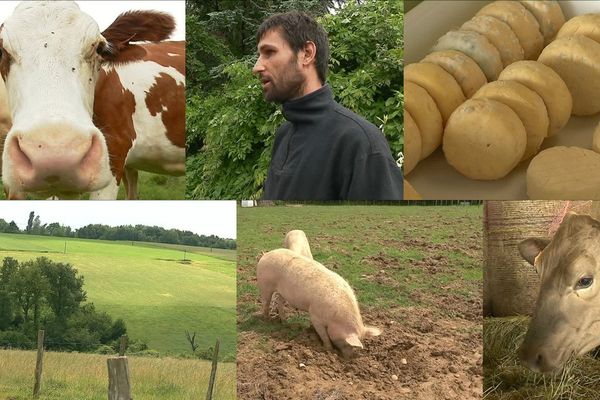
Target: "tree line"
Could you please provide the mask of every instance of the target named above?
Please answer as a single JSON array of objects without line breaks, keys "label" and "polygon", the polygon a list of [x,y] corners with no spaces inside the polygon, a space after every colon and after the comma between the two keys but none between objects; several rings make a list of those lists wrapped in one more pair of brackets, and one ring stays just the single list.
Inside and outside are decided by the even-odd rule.
[{"label": "tree line", "polygon": [[20,230],[18,226],[14,221],[8,222],[0,218],[0,233],[15,233],[50,236],[107,240],[119,240],[153,242],[195,246],[228,249],[236,249],[236,243],[234,239],[221,238],[214,235],[199,235],[192,232],[175,229],[166,229],[162,227],[141,225],[125,225],[114,227],[101,224],[89,224],[83,227],[76,229],[57,223],[42,223],[41,218],[32,211],[29,215],[27,226],[24,230]]},{"label": "tree line", "polygon": [[45,344],[48,349],[78,351],[94,351],[101,347],[109,347],[117,351],[119,338],[127,332],[126,325],[122,319],[113,320],[107,313],[97,311],[92,303],[86,303],[86,293],[83,289],[84,279],[71,264],[52,261],[44,256],[33,260],[19,261],[10,257],[5,257],[0,268],[0,347],[36,348],[36,336],[39,329],[45,329]]}]

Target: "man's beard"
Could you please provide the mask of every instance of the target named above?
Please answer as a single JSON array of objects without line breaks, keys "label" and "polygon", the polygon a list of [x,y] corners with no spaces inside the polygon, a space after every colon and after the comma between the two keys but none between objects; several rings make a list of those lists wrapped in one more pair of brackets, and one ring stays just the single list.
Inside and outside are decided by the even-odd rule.
[{"label": "man's beard", "polygon": [[298,57],[294,57],[290,62],[276,85],[274,81],[270,81],[271,89],[263,93],[266,100],[271,102],[282,103],[302,96],[305,84],[305,80],[296,64]]}]

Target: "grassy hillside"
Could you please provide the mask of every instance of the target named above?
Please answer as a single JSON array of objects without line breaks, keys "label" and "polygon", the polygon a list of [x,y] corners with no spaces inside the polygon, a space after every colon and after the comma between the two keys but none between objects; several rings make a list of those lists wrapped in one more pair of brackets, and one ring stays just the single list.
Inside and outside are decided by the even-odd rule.
[{"label": "grassy hillside", "polygon": [[186,261],[182,261],[184,252],[174,249],[133,245],[129,242],[117,242],[7,234],[0,234],[0,259],[9,256],[22,260],[45,256],[60,262],[70,262],[84,277],[88,301],[93,302],[97,308],[126,321],[130,337],[146,340],[150,347],[159,351],[171,353],[189,351],[185,330],[197,332],[196,336],[201,350],[214,345],[215,338],[220,337],[222,341],[221,354],[233,357],[235,353],[236,274],[235,263],[193,252],[186,252]]},{"label": "grassy hillside", "polygon": [[134,245],[139,246],[165,248],[177,250],[183,252],[189,252],[193,253],[206,255],[212,257],[222,259],[228,261],[236,261],[237,255],[236,250],[213,248],[192,246],[176,244],[161,243],[147,242],[135,242]]},{"label": "grassy hillside", "polygon": [[[205,399],[211,366],[209,362],[198,360],[160,359],[129,357],[129,364],[133,398],[148,400],[166,400]],[[103,400],[107,398],[108,376],[107,378],[106,356],[86,354],[46,352],[44,360],[44,368],[40,400]],[[31,399],[34,382],[35,351],[12,351],[0,350],[0,399],[21,400]],[[235,399],[236,382],[235,363],[220,363],[218,367],[213,398],[222,400]]]}]

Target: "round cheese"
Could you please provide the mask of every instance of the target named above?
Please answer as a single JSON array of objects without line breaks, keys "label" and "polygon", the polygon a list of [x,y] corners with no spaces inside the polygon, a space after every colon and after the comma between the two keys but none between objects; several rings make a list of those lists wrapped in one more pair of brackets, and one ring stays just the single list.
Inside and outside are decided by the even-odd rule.
[{"label": "round cheese", "polygon": [[547,109],[549,120],[549,127],[547,136],[553,135],[560,131],[567,123],[570,117],[572,110],[572,97],[565,83],[559,75],[551,68],[537,61],[522,61],[512,64],[502,71],[498,80],[506,80],[519,82],[537,93],[542,99]]},{"label": "round cheese", "polygon": [[499,102],[489,99],[469,99],[454,112],[449,120],[444,133],[443,142],[443,150],[449,164],[462,174],[471,179],[486,180],[492,180],[501,178],[508,174],[520,161],[525,151],[527,139],[525,129],[517,114],[509,107]]},{"label": "round cheese", "polygon": [[404,81],[404,100],[405,108],[413,118],[421,134],[422,149],[420,159],[423,159],[430,155],[441,143],[443,130],[442,119],[441,115],[432,97],[428,94],[426,90],[414,83],[409,81]]},{"label": "round cheese", "polygon": [[483,71],[488,81],[496,80],[503,67],[499,51],[482,35],[473,31],[450,31],[440,38],[431,51],[455,50],[464,53],[475,61]]},{"label": "round cheese", "polygon": [[553,69],[563,80],[571,93],[573,104],[572,114],[580,116],[591,115],[600,112],[600,44],[585,36],[578,35],[559,38],[550,43],[543,51],[538,60]]},{"label": "round cheese", "polygon": [[488,82],[482,70],[473,59],[461,52],[453,50],[447,50],[445,51],[438,51],[428,54],[421,62],[437,64],[453,76],[460,86],[466,98],[470,98],[478,89]]},{"label": "round cheese", "polygon": [[404,154],[403,171],[405,175],[409,174],[419,162],[421,158],[422,146],[421,134],[418,127],[409,112],[405,108],[404,113]]},{"label": "round cheese", "polygon": [[592,148],[595,152],[600,153],[600,123],[599,123],[595,130],[593,135],[593,139]]},{"label": "round cheese", "polygon": [[452,75],[436,64],[426,63],[418,63],[410,64],[404,68],[404,80],[413,82],[424,88],[433,98],[441,113],[444,124],[456,108],[466,100],[462,90]]},{"label": "round cheese", "polygon": [[486,98],[498,101],[510,107],[519,117],[525,127],[527,138],[527,144],[522,159],[523,160],[527,159],[537,154],[543,140],[546,136],[548,131],[549,121],[548,115],[545,104],[540,96],[530,89],[520,83],[513,81],[495,81],[484,86],[475,94],[473,98]]},{"label": "round cheese", "polygon": [[544,38],[540,30],[539,24],[534,16],[522,5],[518,2],[512,1],[495,1],[482,8],[476,15],[488,15],[499,19],[509,25],[518,38],[521,45],[524,50],[525,59],[536,59],[542,50],[544,42]]},{"label": "round cheese", "polygon": [[544,150],[532,159],[527,170],[527,193],[530,199],[535,200],[600,200],[600,154],[591,150],[575,147],[557,146]]},{"label": "round cheese", "polygon": [[574,17],[567,21],[558,32],[557,37],[558,38],[566,37],[576,35],[583,35],[599,43],[600,43],[600,12],[595,14],[585,14]]},{"label": "round cheese", "polygon": [[404,191],[403,196],[403,200],[422,200],[422,196],[417,192],[407,179],[403,180]]},{"label": "round cheese", "polygon": [[516,35],[507,24],[497,18],[485,15],[474,16],[471,20],[466,22],[461,26],[461,30],[474,31],[479,33],[485,36],[491,44],[495,46],[498,50],[504,67],[514,62],[524,59],[524,51]]},{"label": "round cheese", "polygon": [[540,26],[540,30],[544,38],[544,46],[548,45],[555,37],[565,22],[565,17],[560,6],[558,1],[546,0],[542,1],[536,0],[521,0],[521,4],[530,12],[533,14]]}]

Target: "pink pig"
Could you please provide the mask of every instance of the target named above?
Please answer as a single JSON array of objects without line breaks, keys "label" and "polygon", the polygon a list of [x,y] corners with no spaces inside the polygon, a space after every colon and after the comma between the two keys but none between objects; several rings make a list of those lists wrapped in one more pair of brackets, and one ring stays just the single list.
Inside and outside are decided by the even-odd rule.
[{"label": "pink pig", "polygon": [[[257,278],[262,305],[262,311],[264,318],[268,317],[271,298],[274,292],[278,292],[291,306],[301,310],[308,311],[311,322],[327,350],[333,350],[332,342],[346,357],[352,356],[354,348],[363,348],[361,338],[381,335],[380,329],[363,325],[359,307],[353,290],[343,278],[316,261],[310,259],[288,249],[277,249],[264,254],[259,261],[257,267]],[[280,316],[283,320],[283,302],[280,302],[279,310]]]}]

